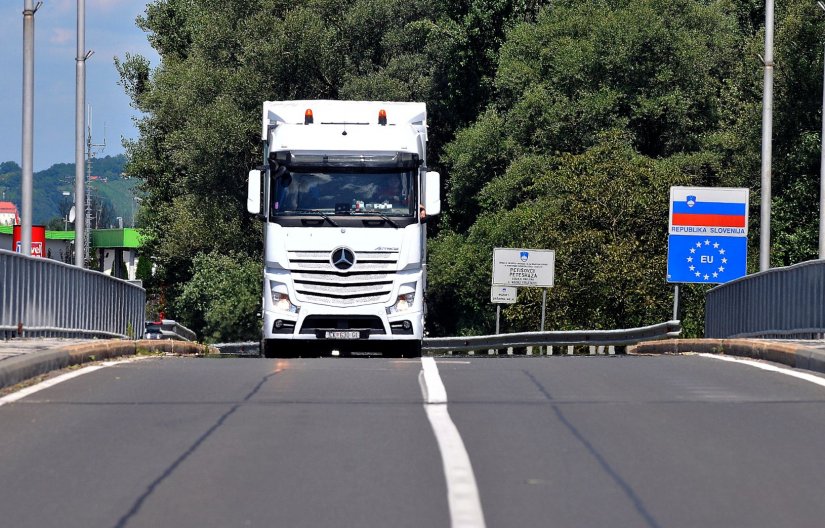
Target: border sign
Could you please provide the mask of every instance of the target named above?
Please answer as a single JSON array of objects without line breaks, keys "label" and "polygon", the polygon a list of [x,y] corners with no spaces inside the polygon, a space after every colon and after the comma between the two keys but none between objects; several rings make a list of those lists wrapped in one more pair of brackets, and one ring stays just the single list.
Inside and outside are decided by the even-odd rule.
[{"label": "border sign", "polygon": [[492,282],[494,286],[535,287],[552,287],[554,283],[554,274],[555,254],[554,250],[530,249],[494,248],[493,259],[493,275]]},{"label": "border sign", "polygon": [[517,297],[517,288],[505,286],[491,286],[491,303],[498,304],[511,304],[516,303]]},{"label": "border sign", "polygon": [[740,188],[670,187],[670,204],[667,271],[667,281],[671,283],[700,283],[715,284],[728,282],[746,275],[749,189]]}]

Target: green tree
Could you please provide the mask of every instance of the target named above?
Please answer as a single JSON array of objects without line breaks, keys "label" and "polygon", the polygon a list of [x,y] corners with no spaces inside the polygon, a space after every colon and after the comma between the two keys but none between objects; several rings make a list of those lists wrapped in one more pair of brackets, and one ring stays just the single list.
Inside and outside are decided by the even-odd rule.
[{"label": "green tree", "polygon": [[[655,161],[635,151],[627,134],[611,130],[597,138],[598,143],[583,153],[528,157],[512,164],[504,176],[490,182],[481,192],[482,212],[465,237],[452,232],[440,236],[431,246],[431,295],[439,333],[487,333],[492,331],[492,308],[489,303],[490,265],[493,247],[553,248],[556,252],[556,284],[548,293],[547,329],[618,328],[646,325],[668,319],[671,306],[670,288],[665,284],[666,266],[668,191],[670,185],[695,183],[689,168],[691,157]],[[523,331],[539,329],[541,291],[527,288],[519,293],[519,302],[503,310],[509,329]]]},{"label": "green tree", "polygon": [[[654,323],[667,316],[669,290],[662,284],[667,187],[679,183],[704,186],[746,186],[751,188],[751,270],[755,269],[758,241],[761,66],[763,4],[755,1],[655,0],[528,0],[461,0],[452,3],[416,0],[154,0],[138,22],[161,57],[159,65],[129,54],[117,62],[123,87],[140,113],[138,140],[127,143],[129,175],[141,179],[145,251],[158,265],[154,286],[175,308],[193,274],[197,254],[237,254],[260,260],[261,226],[245,214],[245,173],[260,162],[260,112],[262,100],[329,98],[420,100],[429,105],[430,166],[445,175],[445,215],[429,227],[441,231],[430,247],[430,298],[432,330],[439,333],[489,332],[492,318],[486,296],[490,266],[478,264],[498,246],[554,247],[558,253],[553,325],[560,328]],[[811,196],[817,193],[822,56],[825,20],[808,1],[792,0],[777,6],[774,172],[774,264],[787,264],[814,256],[817,217]],[[535,328],[536,292],[525,291],[517,305],[505,311],[510,328]],[[684,288],[691,332],[701,333],[702,287]],[[607,215],[617,215],[631,227],[611,231]],[[0,185],[5,186],[16,169],[0,166]],[[627,216],[633,214],[650,220],[643,226]],[[646,257],[625,261],[641,250]]]},{"label": "green tree", "polygon": [[[536,20],[515,26],[502,44],[495,81],[498,94],[488,110],[444,149],[450,176],[447,214],[441,226],[444,231],[431,246],[430,281],[438,332],[478,333],[492,330],[488,292],[490,278],[489,261],[493,247],[555,248],[557,286],[549,292],[549,328],[613,328],[649,324],[669,318],[670,292],[665,282],[668,189],[672,184],[719,185],[741,180],[729,158],[730,141],[724,133],[738,116],[727,110],[737,93],[730,83],[742,66],[738,51],[743,42],[737,19],[727,4],[679,0],[675,2],[631,0],[617,3],[561,1],[541,11]],[[539,291],[520,292],[520,302],[504,311],[512,329],[537,329],[540,298]]]},{"label": "green tree", "polygon": [[256,313],[260,308],[260,290],[262,271],[261,263],[247,256],[234,253],[227,254],[201,253],[193,259],[193,276],[185,285],[176,301],[175,309],[180,321],[185,325],[193,329],[197,328],[199,337],[207,342],[256,341],[260,335],[259,320]]},{"label": "green tree", "polygon": [[260,108],[263,100],[331,98],[419,100],[428,101],[436,133],[432,134],[430,165],[438,166],[438,148],[457,126],[471,121],[490,96],[497,52],[507,26],[515,19],[524,20],[537,10],[534,3],[512,3],[500,0],[474,0],[451,5],[420,0],[301,0],[295,3],[277,0],[155,0],[137,21],[162,59],[154,68],[144,57],[129,55],[116,60],[124,89],[143,116],[138,122],[139,138],[126,144],[129,160],[126,173],[141,180],[145,252],[154,258],[159,270],[155,282],[172,304],[192,276],[194,255],[215,252],[260,256],[260,226],[245,213],[245,174],[260,161]]}]

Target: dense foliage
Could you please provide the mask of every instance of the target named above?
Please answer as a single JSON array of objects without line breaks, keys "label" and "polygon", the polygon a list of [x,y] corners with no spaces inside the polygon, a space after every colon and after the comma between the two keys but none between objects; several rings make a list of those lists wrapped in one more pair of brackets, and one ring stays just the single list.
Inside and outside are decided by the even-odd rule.
[{"label": "dense foliage", "polygon": [[201,336],[209,343],[241,341],[248,339],[248,330],[259,326],[257,313],[260,309],[260,291],[262,268],[260,260],[237,254],[222,255],[216,253],[202,254],[195,256],[192,264],[193,276],[184,286],[181,294],[175,301],[175,308],[181,319],[199,329]]},{"label": "dense foliage", "polygon": [[[210,314],[257,311],[243,303],[260,297],[259,282],[240,279],[260,259],[260,225],[244,213],[245,172],[258,163],[261,101],[299,98],[425,100],[429,110],[431,165],[445,176],[446,213],[431,228],[429,291],[431,332],[444,334],[486,333],[492,330],[494,308],[489,303],[490,259],[494,246],[556,249],[556,286],[548,293],[548,328],[616,328],[660,322],[670,317],[672,289],[665,282],[668,189],[671,185],[746,186],[751,188],[751,269],[754,271],[758,239],[762,5],[748,0],[155,0],[138,21],[162,59],[154,68],[141,56],[118,60],[123,86],[144,117],[139,121],[140,138],[128,144],[128,172],[143,180],[148,251],[158,266],[153,282],[165,300],[167,315],[183,319],[210,339],[255,338],[258,332],[254,317],[223,326]],[[812,258],[816,252],[822,24],[809,1],[793,0],[777,6],[775,140],[774,144],[774,266]],[[541,293],[527,289],[505,310],[505,328],[513,330],[536,329]],[[685,287],[686,323],[690,333],[701,335],[704,287]],[[209,287],[220,276],[207,270],[234,265],[246,270],[237,278],[250,292]],[[232,263],[215,255],[236,255]]]}]

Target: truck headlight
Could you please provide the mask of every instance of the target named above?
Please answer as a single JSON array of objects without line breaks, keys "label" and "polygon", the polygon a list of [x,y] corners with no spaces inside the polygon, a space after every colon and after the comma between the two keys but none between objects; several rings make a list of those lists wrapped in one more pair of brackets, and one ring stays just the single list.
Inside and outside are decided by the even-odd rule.
[{"label": "truck headlight", "polygon": [[283,312],[294,313],[299,313],[300,308],[292,303],[287,292],[277,290],[285,290],[286,288],[284,284],[275,282],[270,282],[270,287],[272,303],[275,310]]},{"label": "truck headlight", "polygon": [[386,308],[387,314],[403,313],[412,309],[414,304],[416,283],[403,284],[399,291],[400,292],[394,304]]}]

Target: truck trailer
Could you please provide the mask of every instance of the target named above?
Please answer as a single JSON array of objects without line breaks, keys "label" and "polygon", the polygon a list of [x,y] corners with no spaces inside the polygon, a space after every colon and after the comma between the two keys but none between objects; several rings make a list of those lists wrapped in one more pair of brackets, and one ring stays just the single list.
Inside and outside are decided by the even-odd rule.
[{"label": "truck trailer", "polygon": [[425,103],[306,100],[302,101],[270,101],[263,103],[263,165],[249,172],[247,210],[263,220],[264,257],[261,354],[266,357],[373,354],[400,356],[420,356],[426,308],[426,219],[440,213],[440,173],[426,170],[427,121]]}]

